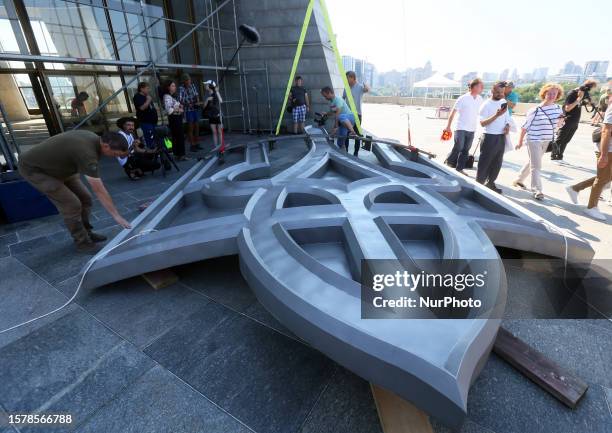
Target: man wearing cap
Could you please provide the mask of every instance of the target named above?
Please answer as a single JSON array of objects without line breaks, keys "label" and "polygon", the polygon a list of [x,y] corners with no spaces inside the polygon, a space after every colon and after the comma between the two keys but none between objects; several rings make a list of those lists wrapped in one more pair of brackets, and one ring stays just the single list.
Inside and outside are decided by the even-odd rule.
[{"label": "man wearing cap", "polygon": [[79,176],[84,176],[102,205],[121,227],[130,228],[130,223],[120,215],[102,181],[99,172],[99,160],[102,156],[123,157],[127,155],[128,145],[124,137],[116,132],[108,132],[99,137],[95,133],[84,130],[72,130],[48,138],[22,155],[19,161],[19,171],[23,178],[48,197],[63,217],[66,226],[72,236],[78,251],[94,253],[100,249],[93,243],[107,240],[104,236],[92,232],[93,228],[89,220],[92,203],[91,195]]},{"label": "man wearing cap", "polygon": [[199,119],[200,121],[199,106],[201,103],[196,85],[192,81],[189,74],[184,73],[181,77],[181,81],[182,83],[179,88],[179,93],[178,100],[181,103],[185,110],[185,119],[187,123],[187,133],[190,143],[190,151],[195,152],[203,148],[196,143],[199,136]]},{"label": "man wearing cap", "polygon": [[505,83],[504,94],[505,94],[504,98],[508,105],[508,112],[510,116],[512,116],[515,108],[519,101],[519,96],[514,90],[514,84],[511,80]]},{"label": "man wearing cap", "polygon": [[485,101],[479,110],[480,124],[485,129],[484,138],[480,147],[480,153],[478,162],[476,179],[479,183],[484,184],[489,188],[499,193],[503,192],[494,184],[502,165],[505,147],[505,136],[509,131],[511,119],[508,113],[507,107],[501,107],[506,102],[503,98],[504,94],[505,82],[501,81],[496,83],[492,89],[492,93],[491,98]]}]

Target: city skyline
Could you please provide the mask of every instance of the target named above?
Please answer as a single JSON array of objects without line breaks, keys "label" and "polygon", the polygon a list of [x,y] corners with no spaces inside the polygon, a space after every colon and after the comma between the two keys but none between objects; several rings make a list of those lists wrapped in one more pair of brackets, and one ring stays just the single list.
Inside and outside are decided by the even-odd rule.
[{"label": "city skyline", "polygon": [[[348,8],[346,1],[328,0],[328,6],[341,53],[363,59],[375,65],[380,72],[399,71],[424,65],[428,60],[437,65],[435,69],[443,74],[452,72],[459,76],[471,71],[499,71],[516,69],[522,73],[531,72],[536,68],[545,67],[556,73],[570,59],[582,66],[589,60],[612,60],[604,42],[609,39],[609,26],[601,25],[581,26],[582,17],[570,31],[562,31],[564,24],[571,22],[572,10],[576,8],[569,0],[533,2],[526,0],[515,0],[507,11],[501,12],[483,0],[470,0],[466,3],[447,0],[437,0],[408,3],[402,0],[380,0],[374,8],[368,0],[353,0]],[[580,9],[591,11],[592,16],[612,16],[612,3],[586,0],[580,4]],[[555,43],[546,45],[545,49],[535,41],[552,39]],[[541,22],[535,17],[546,17]],[[367,23],[368,31],[362,31]],[[574,30],[578,25],[581,30]],[[608,67],[608,75],[612,74]]]}]

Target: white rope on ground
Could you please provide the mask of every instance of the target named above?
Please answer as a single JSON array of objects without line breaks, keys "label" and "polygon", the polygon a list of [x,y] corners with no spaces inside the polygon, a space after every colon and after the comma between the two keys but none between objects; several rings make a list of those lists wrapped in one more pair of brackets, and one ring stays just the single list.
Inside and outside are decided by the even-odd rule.
[{"label": "white rope on ground", "polygon": [[65,308],[72,303],[79,293],[86,275],[91,268],[95,263],[103,258],[109,253],[130,241],[146,234],[158,231],[155,229],[148,229],[134,235],[114,246],[108,250],[103,252],[98,252],[88,263],[82,275],[78,285],[72,297],[59,307],[47,313],[10,327],[0,331],[0,334],[5,333],[24,326],[49,316],[58,312]]}]

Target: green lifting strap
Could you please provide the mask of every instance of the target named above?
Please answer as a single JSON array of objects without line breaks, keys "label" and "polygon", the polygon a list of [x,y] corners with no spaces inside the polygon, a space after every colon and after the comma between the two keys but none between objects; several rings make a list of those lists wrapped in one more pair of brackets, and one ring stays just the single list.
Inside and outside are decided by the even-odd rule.
[{"label": "green lifting strap", "polygon": [[[354,116],[357,129],[360,134],[362,130],[355,103],[348,82],[336,41],[335,35],[333,31],[329,14],[326,7],[325,0],[319,0],[325,20],[327,30],[340,74],[342,79],[349,106]],[[284,115],[287,105],[288,99],[299,61],[308,27],[311,18],[315,0],[310,0],[308,5],[299,40],[287,86],[283,103],[276,128],[275,135],[279,134]]]},{"label": "green lifting strap", "polygon": [[303,23],[299,40],[287,86],[282,107],[276,129],[275,135],[279,134],[281,125],[283,120],[284,113],[286,109],[288,99],[301,54],[311,17],[315,0],[310,0],[307,9],[305,18]]},{"label": "green lifting strap", "polygon": [[336,38],[332,28],[331,21],[326,7],[325,0],[320,0],[320,2],[326,25],[328,34],[336,60],[338,68],[343,81],[344,88],[349,106],[354,116],[357,129],[357,132],[361,134],[361,126],[353,96],[348,83],[341,56],[337,47]]}]

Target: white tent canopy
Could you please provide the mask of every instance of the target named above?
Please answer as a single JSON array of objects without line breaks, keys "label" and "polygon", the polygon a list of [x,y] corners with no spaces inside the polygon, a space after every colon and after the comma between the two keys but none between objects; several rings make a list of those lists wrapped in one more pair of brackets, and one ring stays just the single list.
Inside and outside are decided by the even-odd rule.
[{"label": "white tent canopy", "polygon": [[450,79],[446,77],[439,73],[435,73],[435,74],[428,78],[421,81],[415,83],[412,87],[419,88],[458,88],[462,85],[458,82]]},{"label": "white tent canopy", "polygon": [[411,96],[414,97],[414,88],[425,88],[425,98],[427,99],[429,95],[429,89],[442,89],[442,105],[444,105],[444,101],[446,97],[451,95],[453,90],[446,96],[446,89],[452,89],[457,89],[461,88],[461,83],[450,79],[439,73],[435,73],[435,74],[428,78],[418,82],[414,83]]}]

